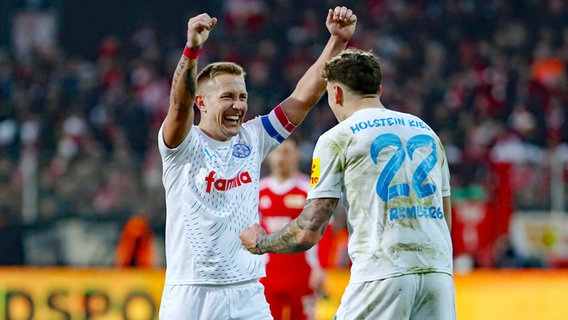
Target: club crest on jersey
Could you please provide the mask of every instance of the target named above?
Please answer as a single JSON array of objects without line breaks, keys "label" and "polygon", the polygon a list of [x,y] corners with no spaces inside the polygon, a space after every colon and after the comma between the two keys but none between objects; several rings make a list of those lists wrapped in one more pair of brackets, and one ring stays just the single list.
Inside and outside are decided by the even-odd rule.
[{"label": "club crest on jersey", "polygon": [[207,185],[206,192],[209,193],[211,192],[212,188],[214,188],[219,191],[224,191],[241,186],[243,184],[247,184],[253,182],[248,171],[243,172],[239,172],[234,178],[226,179],[219,178],[215,178],[216,174],[216,171],[211,171],[205,179]]},{"label": "club crest on jersey", "polygon": [[251,152],[250,147],[245,144],[241,143],[238,143],[233,146],[233,150],[232,154],[234,157],[241,158],[245,158],[249,156]]}]

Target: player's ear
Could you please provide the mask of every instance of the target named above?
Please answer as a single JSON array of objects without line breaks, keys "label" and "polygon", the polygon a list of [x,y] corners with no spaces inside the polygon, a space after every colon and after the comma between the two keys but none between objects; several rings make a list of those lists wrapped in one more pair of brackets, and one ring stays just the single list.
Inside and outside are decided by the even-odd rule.
[{"label": "player's ear", "polygon": [[206,110],[205,104],[204,101],[204,97],[201,95],[197,94],[195,97],[195,104],[201,112],[205,112]]},{"label": "player's ear", "polygon": [[382,90],[383,91],[382,85],[379,86],[378,94],[379,98],[382,94]]},{"label": "player's ear", "polygon": [[344,93],[342,88],[338,85],[334,85],[333,87],[334,91],[334,100],[335,104],[342,106],[343,105],[344,97]]}]

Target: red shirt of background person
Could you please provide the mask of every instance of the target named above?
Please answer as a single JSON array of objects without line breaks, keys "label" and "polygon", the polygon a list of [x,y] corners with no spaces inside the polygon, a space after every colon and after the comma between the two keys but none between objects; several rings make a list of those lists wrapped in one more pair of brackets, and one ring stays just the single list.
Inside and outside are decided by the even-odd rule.
[{"label": "red shirt of background person", "polygon": [[[326,250],[320,246],[306,252],[291,254],[267,254],[266,277],[260,280],[265,287],[265,294],[273,316],[275,320],[286,319],[315,319],[315,311],[316,293],[322,290],[325,279],[325,274],[319,261],[318,250]],[[267,158],[270,171],[270,175],[260,180],[259,202],[260,220],[262,226],[270,232],[277,231],[299,215],[305,204],[307,193],[310,183],[307,175],[299,171],[298,167],[300,158],[296,143],[292,138],[288,138],[282,144],[269,154]],[[331,226],[326,231],[327,237],[331,237]]]}]

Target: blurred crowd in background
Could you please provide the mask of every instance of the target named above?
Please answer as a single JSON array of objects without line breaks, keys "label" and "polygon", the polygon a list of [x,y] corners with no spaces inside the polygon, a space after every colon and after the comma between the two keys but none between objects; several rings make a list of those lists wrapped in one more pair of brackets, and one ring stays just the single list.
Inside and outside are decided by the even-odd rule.
[{"label": "blurred crowd in background", "polygon": [[[451,166],[453,193],[466,197],[492,197],[487,190],[489,163],[514,163],[516,168],[512,180],[515,210],[551,210],[551,167],[556,158],[565,167],[568,157],[568,89],[566,73],[568,58],[568,4],[561,0],[476,1],[472,0],[409,1],[399,0],[338,1],[293,0],[228,0],[224,1],[190,1],[176,7],[166,25],[152,19],[152,12],[148,12],[131,27],[108,33],[96,39],[77,37],[77,43],[93,40],[96,49],[89,54],[69,49],[58,40],[58,34],[67,28],[65,15],[72,15],[60,1],[55,15],[49,6],[34,6],[32,1],[11,13],[10,40],[0,46],[0,226],[21,237],[33,225],[45,225],[65,217],[83,217],[100,221],[143,216],[158,235],[163,232],[165,208],[160,159],[157,148],[157,131],[167,111],[171,77],[185,45],[187,17],[200,12],[207,12],[220,19],[198,60],[201,67],[210,62],[224,60],[235,61],[246,68],[249,96],[249,117],[266,113],[291,92],[298,79],[317,57],[328,36],[324,23],[327,9],[341,3],[354,9],[358,17],[358,29],[350,45],[374,51],[383,60],[383,103],[389,108],[414,114],[424,119],[442,137]],[[323,98],[298,130],[303,156],[302,168],[308,173],[315,139],[337,122]],[[35,260],[2,250],[0,260],[7,264],[30,263]],[[62,260],[49,260],[45,263],[66,264]],[[560,181],[566,182],[565,170],[561,170]],[[559,205],[565,212],[566,200]],[[5,240],[12,233],[4,231]],[[28,25],[26,18],[36,21]]]}]

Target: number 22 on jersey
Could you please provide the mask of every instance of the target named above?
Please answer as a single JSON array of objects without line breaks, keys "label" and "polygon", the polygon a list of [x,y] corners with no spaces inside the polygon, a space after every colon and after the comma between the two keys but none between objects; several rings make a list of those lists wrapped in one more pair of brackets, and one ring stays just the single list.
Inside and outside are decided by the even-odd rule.
[{"label": "number 22 on jersey", "polygon": [[413,161],[413,157],[416,151],[421,148],[430,148],[431,152],[416,166],[412,175],[412,187],[414,191],[419,198],[423,198],[433,194],[436,190],[436,185],[429,183],[424,184],[428,175],[438,161],[437,157],[435,140],[430,135],[417,135],[408,140],[405,147],[401,140],[397,135],[388,133],[377,136],[371,145],[370,150],[370,155],[374,163],[378,165],[378,158],[381,151],[386,147],[393,147],[396,149],[394,153],[382,170],[376,185],[376,193],[384,202],[399,196],[409,196],[410,187],[407,183],[391,184],[395,176],[402,166],[405,161]]}]

